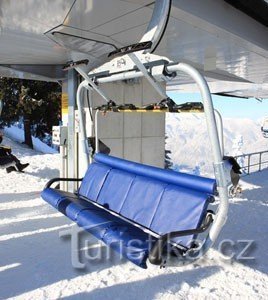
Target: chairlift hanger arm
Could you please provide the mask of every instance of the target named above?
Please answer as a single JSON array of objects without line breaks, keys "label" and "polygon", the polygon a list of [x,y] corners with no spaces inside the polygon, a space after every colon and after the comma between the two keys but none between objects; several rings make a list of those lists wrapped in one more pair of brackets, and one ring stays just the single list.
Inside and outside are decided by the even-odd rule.
[{"label": "chairlift hanger arm", "polygon": [[161,41],[164,34],[169,21],[172,3],[172,0],[156,0],[154,6],[152,17],[145,33],[139,42],[128,46],[123,47],[114,51],[110,53],[108,57],[114,57],[132,53],[139,52],[144,50],[144,53],[153,53],[156,49]]},{"label": "chairlift hanger arm", "polygon": [[[154,9],[152,17],[146,32],[142,38],[140,43],[143,49],[146,49],[146,52],[153,52],[156,48],[161,40],[164,33],[170,16],[171,4],[172,0],[156,0],[154,5]],[[87,65],[89,60],[81,60],[83,61],[73,62],[69,63],[65,68],[67,70],[71,68],[75,68],[75,69],[90,85],[107,103],[111,100],[104,91],[100,89],[97,85],[88,75],[83,69],[83,64]],[[166,93],[159,84],[147,70],[139,59],[134,53],[130,53],[130,57],[137,66],[141,71],[145,77],[149,80],[152,85],[161,96],[166,97]],[[126,47],[125,51],[133,50],[131,52],[136,52],[141,50],[141,48],[135,44],[137,47]],[[121,50],[121,54],[123,54]]]},{"label": "chairlift hanger arm", "polygon": [[125,47],[124,47],[109,54],[109,56],[118,56],[122,55],[127,54],[137,67],[142,73],[145,78],[150,82],[152,86],[157,92],[163,98],[167,97],[166,91],[163,88],[148,71],[136,53],[141,53],[142,49],[146,53],[151,53],[155,51],[161,40],[163,36],[167,26],[169,19],[171,8],[172,0],[156,0],[154,5],[154,9],[152,17],[146,32],[142,38],[139,43]]},{"label": "chairlift hanger arm", "polygon": [[152,86],[157,92],[161,97],[166,98],[168,97],[165,90],[160,84],[160,83],[156,81],[156,80],[146,68],[139,58],[135,53],[131,53],[129,54],[128,54],[131,59],[142,73],[146,79],[150,82]]}]

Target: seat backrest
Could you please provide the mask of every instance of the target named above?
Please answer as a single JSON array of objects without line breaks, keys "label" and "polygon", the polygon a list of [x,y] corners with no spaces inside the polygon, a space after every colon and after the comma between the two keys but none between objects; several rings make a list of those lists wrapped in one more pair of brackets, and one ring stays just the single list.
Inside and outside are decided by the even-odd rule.
[{"label": "seat backrest", "polygon": [[[101,154],[97,154],[94,158],[94,163],[91,164],[82,182],[79,192],[80,195],[94,201],[112,211],[161,235],[173,231],[191,229],[197,228],[202,221],[210,199],[215,190],[215,180],[161,169],[136,163],[121,159]],[[186,245],[190,241],[191,237],[185,237],[181,239],[181,244]]]}]

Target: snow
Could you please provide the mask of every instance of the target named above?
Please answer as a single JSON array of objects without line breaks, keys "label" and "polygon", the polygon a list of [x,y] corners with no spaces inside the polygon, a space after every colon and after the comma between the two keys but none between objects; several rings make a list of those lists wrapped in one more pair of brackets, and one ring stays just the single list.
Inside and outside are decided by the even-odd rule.
[{"label": "snow", "polygon": [[[210,142],[208,137],[206,123],[203,114],[167,114],[166,130],[167,134],[166,149],[171,151],[170,158],[174,165],[174,169],[191,173],[199,174],[199,173],[205,176],[211,176],[213,173],[211,149]],[[225,155],[237,156],[238,155],[268,150],[268,139],[266,139],[262,136],[260,123],[249,119],[232,119],[226,118],[223,119],[224,129],[224,141]],[[257,155],[256,157],[252,157],[252,162],[258,162],[259,158]],[[268,153],[263,155],[263,160],[268,161]],[[244,162],[242,158],[239,162],[243,167]]]},{"label": "snow", "polygon": [[[4,131],[4,135],[8,137],[17,142],[22,143],[24,142],[24,132],[22,129],[12,125],[13,126],[7,127],[5,127]],[[37,151],[48,154],[53,154],[58,152],[44,143],[37,138],[36,137],[32,137],[33,144],[33,148]]]},{"label": "snow", "polygon": [[[31,162],[24,174],[14,173],[6,174],[5,169],[0,171],[0,299],[83,299],[169,299],[268,299],[268,283],[267,220],[268,198],[268,170],[245,177],[242,183],[244,191],[242,197],[230,200],[230,211],[228,220],[216,244],[203,259],[191,265],[184,267],[173,267],[162,269],[150,265],[147,270],[141,269],[114,254],[110,260],[102,259],[93,262],[85,259],[85,250],[80,251],[81,260],[86,264],[86,269],[73,269],[71,261],[71,242],[69,238],[60,238],[59,234],[71,226],[76,226],[50,206],[40,199],[40,193],[47,181],[51,178],[58,176],[59,154],[41,154],[5,138],[4,143],[12,146],[14,154],[21,158],[23,162]],[[253,243],[244,254],[255,259],[238,259],[238,255],[251,239]],[[97,242],[84,232],[81,238],[81,248],[85,248],[84,241],[89,240],[92,246]],[[229,260],[219,251],[226,241],[223,253],[230,255],[232,250],[236,256]],[[234,243],[233,247],[225,247],[229,243]]]}]

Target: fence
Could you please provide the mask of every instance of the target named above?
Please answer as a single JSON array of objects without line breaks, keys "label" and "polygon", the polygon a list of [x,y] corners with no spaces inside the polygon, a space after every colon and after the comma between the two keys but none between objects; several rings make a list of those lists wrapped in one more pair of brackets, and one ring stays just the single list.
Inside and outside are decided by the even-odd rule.
[{"label": "fence", "polygon": [[266,168],[268,168],[268,150],[266,151],[264,151],[246,154],[235,156],[235,158],[240,165],[241,165],[243,173],[246,175],[251,174],[249,173],[260,171]]}]

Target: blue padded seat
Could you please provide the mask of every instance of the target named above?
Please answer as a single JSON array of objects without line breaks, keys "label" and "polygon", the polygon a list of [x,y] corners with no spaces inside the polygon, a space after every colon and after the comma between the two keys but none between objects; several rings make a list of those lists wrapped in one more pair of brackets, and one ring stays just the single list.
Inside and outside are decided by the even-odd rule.
[{"label": "blue padded seat", "polygon": [[[146,269],[146,261],[148,257],[150,243],[147,241],[153,237],[145,233],[141,228],[147,229],[153,233],[160,235],[175,231],[194,229],[200,226],[204,218],[209,203],[215,191],[215,180],[211,179],[157,168],[136,163],[103,154],[95,154],[94,162],[90,165],[77,194],[68,193],[48,188],[43,191],[42,198],[96,237],[112,247],[132,262]],[[172,240],[180,247],[186,249],[191,246],[194,236],[190,235]],[[136,241],[136,245],[131,244]]]},{"label": "blue padded seat", "polygon": [[123,256],[137,265],[143,268],[147,268],[146,263],[149,252],[150,242],[154,241],[155,239],[138,228],[131,224],[113,215],[101,208],[88,201],[81,199],[76,195],[47,187],[42,193],[42,197],[55,208],[61,212],[93,235],[116,251],[121,252]]},{"label": "blue padded seat", "polygon": [[95,161],[115,169],[123,170],[130,173],[142,176],[149,178],[153,178],[157,180],[171,184],[187,187],[191,189],[195,189],[202,192],[212,194],[215,192],[216,185],[216,181],[213,179],[193,175],[159,168],[129,161],[123,159],[102,154],[100,152],[93,157]]}]

